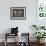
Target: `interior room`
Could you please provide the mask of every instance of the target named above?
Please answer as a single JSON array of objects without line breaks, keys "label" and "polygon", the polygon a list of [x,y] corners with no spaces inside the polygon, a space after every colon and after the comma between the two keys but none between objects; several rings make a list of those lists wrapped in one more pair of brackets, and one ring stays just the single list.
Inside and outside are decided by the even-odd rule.
[{"label": "interior room", "polygon": [[0,0],[0,46],[46,46],[46,0]]}]

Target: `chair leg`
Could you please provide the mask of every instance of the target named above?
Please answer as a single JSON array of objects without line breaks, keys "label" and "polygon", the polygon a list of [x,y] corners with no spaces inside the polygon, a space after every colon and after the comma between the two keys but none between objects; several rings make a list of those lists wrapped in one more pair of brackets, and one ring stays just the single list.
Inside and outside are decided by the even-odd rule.
[{"label": "chair leg", "polygon": [[7,46],[7,42],[6,41],[4,42],[5,46]]},{"label": "chair leg", "polygon": [[5,40],[4,43],[5,41],[5,46],[7,46],[7,34],[5,34]]}]

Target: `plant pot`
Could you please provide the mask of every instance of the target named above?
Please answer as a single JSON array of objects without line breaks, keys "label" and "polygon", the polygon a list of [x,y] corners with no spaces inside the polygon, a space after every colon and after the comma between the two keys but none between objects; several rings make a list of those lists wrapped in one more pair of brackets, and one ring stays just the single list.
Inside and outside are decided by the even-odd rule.
[{"label": "plant pot", "polygon": [[44,43],[44,40],[46,39],[40,39],[40,43]]},{"label": "plant pot", "polygon": [[42,43],[43,43],[45,39],[38,39],[37,42],[41,44]]},{"label": "plant pot", "polygon": [[37,39],[37,43],[40,43],[40,39]]}]

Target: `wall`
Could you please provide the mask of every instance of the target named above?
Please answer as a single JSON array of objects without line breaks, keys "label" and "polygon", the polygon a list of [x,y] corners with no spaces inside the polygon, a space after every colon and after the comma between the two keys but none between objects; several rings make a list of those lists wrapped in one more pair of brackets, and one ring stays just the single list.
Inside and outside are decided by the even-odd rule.
[{"label": "wall", "polygon": [[[17,27],[15,26],[19,27],[19,32],[30,32],[31,37],[32,36],[32,32],[33,32],[31,28],[32,23],[33,24],[36,24],[36,0],[0,0],[0,34],[2,34],[6,32],[10,32],[10,30],[7,30],[12,27]],[[26,20],[10,20],[10,7],[26,7]]]}]

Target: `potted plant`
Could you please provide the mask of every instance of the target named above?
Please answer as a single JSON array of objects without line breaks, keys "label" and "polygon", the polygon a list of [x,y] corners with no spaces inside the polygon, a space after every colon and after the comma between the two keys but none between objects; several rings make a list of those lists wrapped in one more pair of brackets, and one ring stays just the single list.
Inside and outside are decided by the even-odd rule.
[{"label": "potted plant", "polygon": [[43,36],[46,36],[46,33],[44,32],[35,32],[33,35],[36,37],[38,42],[40,43],[40,41],[42,38],[46,38]]},{"label": "potted plant", "polygon": [[40,29],[45,29],[45,26],[41,26]]},{"label": "potted plant", "polygon": [[33,25],[31,26],[37,30],[41,29],[45,29],[45,26],[41,26]]},{"label": "potted plant", "polygon": [[32,25],[32,27],[37,29],[38,31],[38,27],[36,25]]}]

